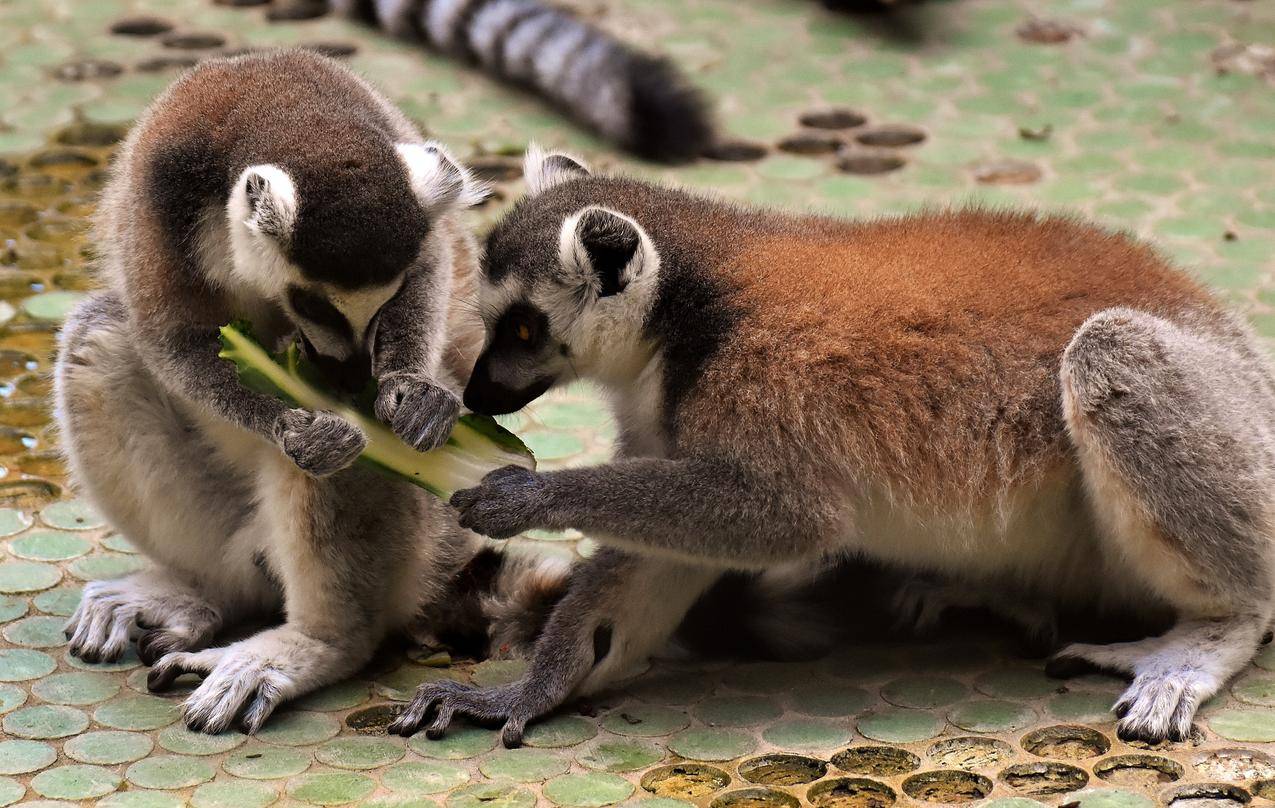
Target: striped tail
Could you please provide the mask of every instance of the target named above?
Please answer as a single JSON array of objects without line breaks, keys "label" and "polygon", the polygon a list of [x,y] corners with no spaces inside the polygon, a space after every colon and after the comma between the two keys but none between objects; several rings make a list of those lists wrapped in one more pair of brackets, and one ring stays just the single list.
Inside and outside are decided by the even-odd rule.
[{"label": "striped tail", "polygon": [[377,24],[395,35],[421,40],[438,51],[478,63],[493,74],[535,90],[596,131],[642,157],[677,162],[698,157],[713,139],[713,127],[706,101],[669,60],[635,49],[567,12],[535,0],[331,0],[336,11]]}]

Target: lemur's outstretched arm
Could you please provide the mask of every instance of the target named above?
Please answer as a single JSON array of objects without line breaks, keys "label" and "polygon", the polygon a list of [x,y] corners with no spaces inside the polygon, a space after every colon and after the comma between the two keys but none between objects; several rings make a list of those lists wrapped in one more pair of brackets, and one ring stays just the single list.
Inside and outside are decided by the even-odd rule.
[{"label": "lemur's outstretched arm", "polygon": [[379,384],[376,413],[380,419],[391,426],[399,437],[422,452],[436,448],[445,442],[460,412],[460,400],[439,382],[437,372],[446,342],[446,304],[448,299],[447,278],[439,278],[440,273],[424,271],[410,274],[399,292],[381,310],[376,328],[374,372]]},{"label": "lemur's outstretched arm", "polygon": [[461,511],[460,525],[495,538],[506,538],[528,529],[576,529],[621,547],[688,560],[735,567],[759,565],[819,555],[830,543],[834,519],[811,509],[807,491],[800,500],[774,481],[728,461],[701,459],[667,459],[639,458],[594,467],[538,473],[510,466],[489,474],[478,487],[456,493],[450,502]]}]

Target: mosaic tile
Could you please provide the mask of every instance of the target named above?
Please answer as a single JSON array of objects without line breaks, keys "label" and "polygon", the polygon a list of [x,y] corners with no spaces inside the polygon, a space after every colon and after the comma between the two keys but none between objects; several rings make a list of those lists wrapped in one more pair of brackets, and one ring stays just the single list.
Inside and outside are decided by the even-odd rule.
[{"label": "mosaic tile", "polygon": [[[740,200],[866,216],[972,202],[1071,210],[1150,238],[1243,308],[1269,346],[1275,338],[1275,149],[1268,136],[1275,105],[1269,84],[1248,75],[1217,75],[1209,54],[1228,42],[1275,43],[1275,12],[1260,3],[1086,0],[929,2],[916,39],[896,39],[872,23],[809,2],[704,0],[565,1],[635,40],[664,49],[715,95],[727,135],[748,142],[734,160],[651,167],[619,155],[528,96],[498,85],[449,60],[333,17],[266,24],[264,12],[200,0],[0,3],[0,84],[14,100],[0,115],[0,501],[0,804],[61,805],[94,800],[107,808],[329,804],[465,808],[622,805],[631,808],[778,808],[797,798],[820,808],[980,793],[983,805],[1013,808],[1063,803],[1099,808],[1196,799],[1175,789],[1205,781],[1230,784],[1209,799],[1267,798],[1264,757],[1275,753],[1273,649],[1201,709],[1196,742],[1144,750],[1116,739],[1110,708],[1125,683],[1095,676],[1058,683],[997,645],[938,632],[932,641],[857,644],[811,664],[669,662],[528,729],[528,748],[510,753],[492,730],[461,724],[439,741],[383,735],[386,702],[405,701],[420,682],[444,677],[496,684],[519,677],[522,664],[410,658],[315,693],[273,717],[259,738],[195,735],[179,722],[180,698],[196,681],[189,676],[165,699],[147,694],[144,669],[132,651],[117,663],[87,664],[67,654],[60,624],[75,609],[83,582],[125,574],[145,564],[136,547],[68,491],[45,401],[54,328],[93,282],[86,277],[84,221],[122,128],[177,71],[176,62],[216,50],[163,46],[164,35],[223,37],[229,45],[331,41],[355,48],[349,61],[460,153],[518,154],[529,137],[576,148],[595,165],[618,168]],[[615,440],[615,426],[595,390],[579,385],[504,420],[536,446],[548,468],[605,461]],[[1001,777],[1010,767],[1054,765],[1082,770],[1089,782],[1058,795],[1032,795],[1036,774]],[[1053,45],[1022,41],[1017,31],[1032,16],[1077,23],[1085,33]],[[535,547],[586,557],[598,544],[573,531],[532,535]],[[145,37],[109,33],[119,20],[159,15],[177,26]],[[800,763],[764,762],[777,753],[803,753],[834,764],[807,786]],[[669,775],[662,794],[642,787],[651,772],[702,765],[723,776]],[[1154,755],[1182,768],[1175,781],[1158,769],[1115,765],[1129,755]],[[485,225],[521,188],[514,181],[474,219]],[[1099,737],[1038,734],[1078,726]],[[1022,185],[979,185],[978,178],[1032,180]],[[842,144],[840,153],[798,153]]]}]

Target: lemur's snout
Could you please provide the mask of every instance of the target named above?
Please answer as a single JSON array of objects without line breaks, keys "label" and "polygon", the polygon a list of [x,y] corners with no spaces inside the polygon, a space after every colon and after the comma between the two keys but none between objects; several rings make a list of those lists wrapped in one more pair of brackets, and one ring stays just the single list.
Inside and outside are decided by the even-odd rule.
[{"label": "lemur's snout", "polygon": [[372,374],[372,364],[370,352],[358,348],[345,358],[338,358],[319,353],[304,335],[302,341],[307,358],[324,378],[327,382],[340,391],[351,394],[360,392],[367,386]]},{"label": "lemur's snout", "polygon": [[490,368],[491,364],[488,353],[484,352],[478,360],[463,395],[463,402],[465,407],[476,413],[488,415],[501,415],[518,411],[544,393],[552,386],[554,379],[550,377],[539,377],[526,386],[517,388],[493,380]]}]

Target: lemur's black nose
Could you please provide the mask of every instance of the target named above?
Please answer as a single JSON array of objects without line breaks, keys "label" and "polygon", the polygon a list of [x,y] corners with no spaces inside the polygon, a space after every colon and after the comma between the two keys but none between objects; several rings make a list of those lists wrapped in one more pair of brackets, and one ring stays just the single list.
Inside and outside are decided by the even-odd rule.
[{"label": "lemur's black nose", "polygon": [[488,415],[501,415],[518,411],[544,393],[552,386],[554,379],[550,377],[540,377],[528,386],[521,388],[513,388],[495,381],[491,378],[488,355],[484,353],[477,362],[464,391],[463,402],[466,408],[476,413]]},{"label": "lemur's black nose", "polygon": [[303,336],[303,344],[307,358],[314,366],[328,383],[341,392],[352,394],[361,392],[368,384],[371,378],[372,369],[370,356],[360,351],[345,359],[339,359],[319,353],[314,348],[312,344]]}]

